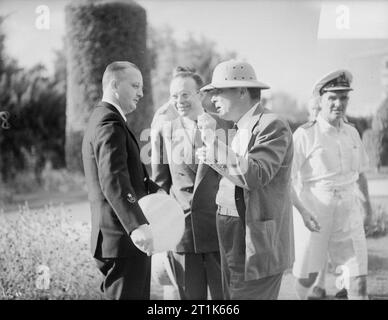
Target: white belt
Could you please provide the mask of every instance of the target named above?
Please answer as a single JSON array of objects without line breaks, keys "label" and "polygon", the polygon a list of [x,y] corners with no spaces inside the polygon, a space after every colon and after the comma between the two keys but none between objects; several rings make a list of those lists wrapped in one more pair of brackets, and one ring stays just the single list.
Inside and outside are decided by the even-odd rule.
[{"label": "white belt", "polygon": [[239,217],[238,211],[234,209],[226,208],[227,207],[218,206],[217,213],[217,214],[227,216]]}]

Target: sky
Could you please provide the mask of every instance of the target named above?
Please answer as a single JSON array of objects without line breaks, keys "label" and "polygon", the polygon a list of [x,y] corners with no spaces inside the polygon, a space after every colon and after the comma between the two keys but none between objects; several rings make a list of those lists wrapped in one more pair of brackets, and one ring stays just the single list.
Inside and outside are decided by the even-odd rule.
[{"label": "sky", "polygon": [[[354,79],[349,113],[355,115],[368,115],[374,111],[382,98],[383,88],[381,82],[382,59],[388,54],[388,17],[388,2],[376,1],[337,1],[293,0],[275,1],[253,0],[244,1],[220,0],[209,1],[201,0],[137,0],[146,9],[148,22],[155,27],[171,26],[177,39],[182,41],[190,33],[196,36],[204,35],[215,42],[219,51],[236,51],[239,59],[244,59],[252,64],[256,71],[258,78],[271,86],[266,95],[280,91],[288,93],[302,103],[306,102],[310,97],[313,84],[321,77],[330,71],[340,68],[347,68],[353,73]],[[0,14],[10,14],[5,22],[7,53],[19,60],[20,64],[27,67],[39,62],[45,63],[49,70],[53,69],[54,50],[61,50],[65,31],[64,7],[71,0],[0,0]],[[40,5],[45,5],[49,10],[50,18],[49,29],[39,29],[41,12],[35,12]],[[338,22],[342,23],[342,34],[336,29]],[[336,11],[345,5],[348,11]]]}]

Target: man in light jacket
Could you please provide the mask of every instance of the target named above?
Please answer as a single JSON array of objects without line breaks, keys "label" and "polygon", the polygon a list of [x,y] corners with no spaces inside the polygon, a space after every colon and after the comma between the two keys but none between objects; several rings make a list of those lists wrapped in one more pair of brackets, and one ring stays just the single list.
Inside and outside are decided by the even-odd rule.
[{"label": "man in light jacket", "polygon": [[213,133],[215,127],[214,120],[205,113],[197,121],[206,145],[197,152],[200,160],[208,164],[222,176],[216,199],[218,205],[217,226],[220,245],[224,295],[226,299],[277,299],[279,292],[283,272],[292,266],[294,259],[294,246],[290,181],[293,152],[292,134],[287,122],[278,115],[271,112],[263,107],[260,102],[261,90],[270,88],[267,85],[257,80],[255,72],[251,65],[247,63],[231,60],[219,64],[213,72],[212,83],[202,88],[203,91],[211,90],[212,100],[220,117],[234,122],[237,130],[230,147],[217,139]]}]

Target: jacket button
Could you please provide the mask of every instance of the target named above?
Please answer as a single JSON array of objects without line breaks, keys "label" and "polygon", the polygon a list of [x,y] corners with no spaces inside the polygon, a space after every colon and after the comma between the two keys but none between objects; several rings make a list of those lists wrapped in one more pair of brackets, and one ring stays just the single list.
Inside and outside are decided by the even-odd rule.
[{"label": "jacket button", "polygon": [[136,199],[132,194],[128,193],[127,198],[128,202],[133,203],[137,202],[136,201]]}]

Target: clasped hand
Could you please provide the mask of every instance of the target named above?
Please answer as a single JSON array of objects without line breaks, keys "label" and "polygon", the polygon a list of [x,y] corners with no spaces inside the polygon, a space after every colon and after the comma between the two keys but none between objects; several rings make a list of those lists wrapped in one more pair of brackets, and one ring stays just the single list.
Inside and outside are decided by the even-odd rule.
[{"label": "clasped hand", "polygon": [[147,224],[144,224],[133,230],[130,236],[133,242],[139,250],[143,251],[145,253],[149,256],[151,256],[153,252],[154,249],[153,236],[151,227]]}]

